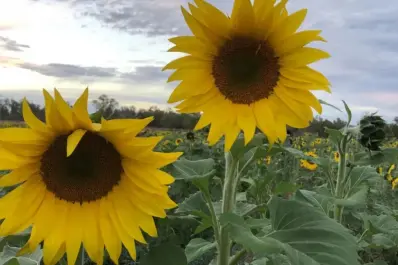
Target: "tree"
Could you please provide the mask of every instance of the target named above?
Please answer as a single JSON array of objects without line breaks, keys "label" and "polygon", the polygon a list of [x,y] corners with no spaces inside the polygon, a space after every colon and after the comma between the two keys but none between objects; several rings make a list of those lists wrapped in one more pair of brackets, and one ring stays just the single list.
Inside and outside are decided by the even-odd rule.
[{"label": "tree", "polygon": [[107,95],[103,94],[102,93],[96,100],[92,100],[92,103],[95,107],[97,111],[97,112],[101,113],[102,116],[109,119],[114,113],[117,108],[118,108],[119,104],[116,99],[108,97]]}]

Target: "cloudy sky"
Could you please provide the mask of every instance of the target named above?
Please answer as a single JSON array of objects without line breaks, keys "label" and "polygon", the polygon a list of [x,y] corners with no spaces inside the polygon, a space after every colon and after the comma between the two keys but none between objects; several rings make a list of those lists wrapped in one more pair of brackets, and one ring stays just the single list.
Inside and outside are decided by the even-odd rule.
[{"label": "cloudy sky", "polygon": [[[123,105],[134,105],[138,107],[157,105],[162,108],[168,107],[166,101],[174,85],[164,83],[169,73],[161,72],[161,68],[169,61],[181,55],[165,52],[171,46],[166,39],[176,35],[189,33],[183,21],[179,6],[188,4],[186,0],[13,0],[0,1],[0,97],[10,97],[19,99],[25,96],[34,103],[42,103],[41,89],[57,87],[66,98],[72,102],[89,85],[92,100],[104,92],[115,98]],[[332,58],[315,64],[315,68],[322,71],[332,82],[333,95],[318,92],[319,97],[330,103],[340,106],[342,98],[350,105],[356,118],[365,112],[378,111],[389,120],[398,115],[398,47],[398,2],[394,0],[384,0],[382,5],[373,0],[292,0],[288,7],[290,12],[305,7],[309,9],[307,20],[303,26],[304,29],[321,29],[328,42],[321,47],[331,53]],[[218,7],[229,14],[234,0],[209,0]],[[331,118],[343,115],[330,108],[325,108],[324,117]]]}]

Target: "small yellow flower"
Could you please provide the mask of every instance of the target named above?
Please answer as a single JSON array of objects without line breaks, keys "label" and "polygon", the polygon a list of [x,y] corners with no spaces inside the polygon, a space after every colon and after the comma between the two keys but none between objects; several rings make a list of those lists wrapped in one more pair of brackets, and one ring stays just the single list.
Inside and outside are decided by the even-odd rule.
[{"label": "small yellow flower", "polygon": [[378,167],[376,170],[378,174],[382,175],[383,173],[383,168],[382,167]]},{"label": "small yellow flower", "polygon": [[398,184],[398,178],[395,178],[392,182],[392,189],[394,190]]},{"label": "small yellow flower", "polygon": [[[311,161],[302,159],[301,161],[300,159],[300,166],[303,168],[305,168],[312,171],[316,170],[318,166],[316,165],[318,164],[316,164]],[[315,157],[313,158],[319,157],[314,153],[316,152],[306,152],[305,154],[308,156]]]},{"label": "small yellow flower", "polygon": [[271,162],[271,156],[266,156],[265,159],[266,164],[269,165]]},{"label": "small yellow flower", "polygon": [[340,156],[339,152],[335,151],[334,154],[334,160],[335,162],[339,162],[340,160]]},{"label": "small yellow flower", "polygon": [[393,178],[391,174],[387,173],[384,177],[387,181],[392,182],[393,180]]},{"label": "small yellow flower", "polygon": [[177,145],[180,145],[183,141],[181,138],[177,138],[175,141],[176,146]]},{"label": "small yellow flower", "polygon": [[395,168],[395,164],[391,164],[393,165],[389,165],[391,166],[389,167],[387,172],[389,173],[387,174],[391,174],[392,172]]}]

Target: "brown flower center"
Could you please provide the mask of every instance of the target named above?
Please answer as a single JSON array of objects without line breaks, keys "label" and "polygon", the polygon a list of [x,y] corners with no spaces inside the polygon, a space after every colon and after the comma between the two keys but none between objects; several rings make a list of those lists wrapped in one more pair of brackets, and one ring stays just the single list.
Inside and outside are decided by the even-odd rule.
[{"label": "brown flower center", "polygon": [[85,202],[97,200],[107,195],[120,180],[122,171],[121,157],[112,144],[108,142],[102,137],[92,132],[86,132],[71,156],[66,157],[67,135],[58,136],[41,158],[41,170],[42,178],[48,190],[52,192],[59,198],[71,202]]},{"label": "brown flower center", "polygon": [[212,74],[215,80],[215,85],[223,95],[234,103],[239,104],[251,104],[261,99],[269,97],[272,93],[276,85],[279,78],[279,71],[280,67],[278,62],[278,58],[270,45],[266,41],[248,37],[237,36],[226,41],[222,47],[218,50],[218,55],[213,58],[212,67]]}]

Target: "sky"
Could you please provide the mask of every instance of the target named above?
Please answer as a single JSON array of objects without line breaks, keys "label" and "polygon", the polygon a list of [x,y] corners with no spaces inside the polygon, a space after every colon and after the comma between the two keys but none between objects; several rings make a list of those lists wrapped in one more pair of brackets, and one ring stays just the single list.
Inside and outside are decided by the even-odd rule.
[{"label": "sky", "polygon": [[[133,105],[139,108],[145,108],[155,105],[163,109],[171,106],[166,101],[176,83],[167,84],[166,80],[170,72],[162,72],[161,69],[165,64],[182,55],[165,52],[172,46],[167,40],[175,35],[190,35],[182,17],[180,6],[187,6],[187,0],[15,0],[11,1],[0,1],[0,97],[19,99],[25,97],[32,102],[43,105],[42,88],[52,90],[55,86],[68,101],[73,102],[88,85],[91,100],[102,94],[106,94],[118,100],[121,105]],[[308,16],[301,29],[322,29],[322,35],[328,42],[319,46],[331,54],[331,58],[314,64],[314,68],[324,73],[332,83],[332,94],[320,92],[315,94],[320,98],[339,107],[343,106],[341,100],[345,100],[352,109],[354,120],[358,120],[363,114],[376,111],[389,121],[398,115],[398,22],[396,15],[398,11],[398,0],[384,0],[382,5],[373,0],[291,0],[288,6],[288,11],[293,12],[302,8],[308,8]],[[234,0],[210,0],[209,2],[230,15]],[[326,106],[322,117],[332,119],[339,117],[345,119],[345,114]]]}]

